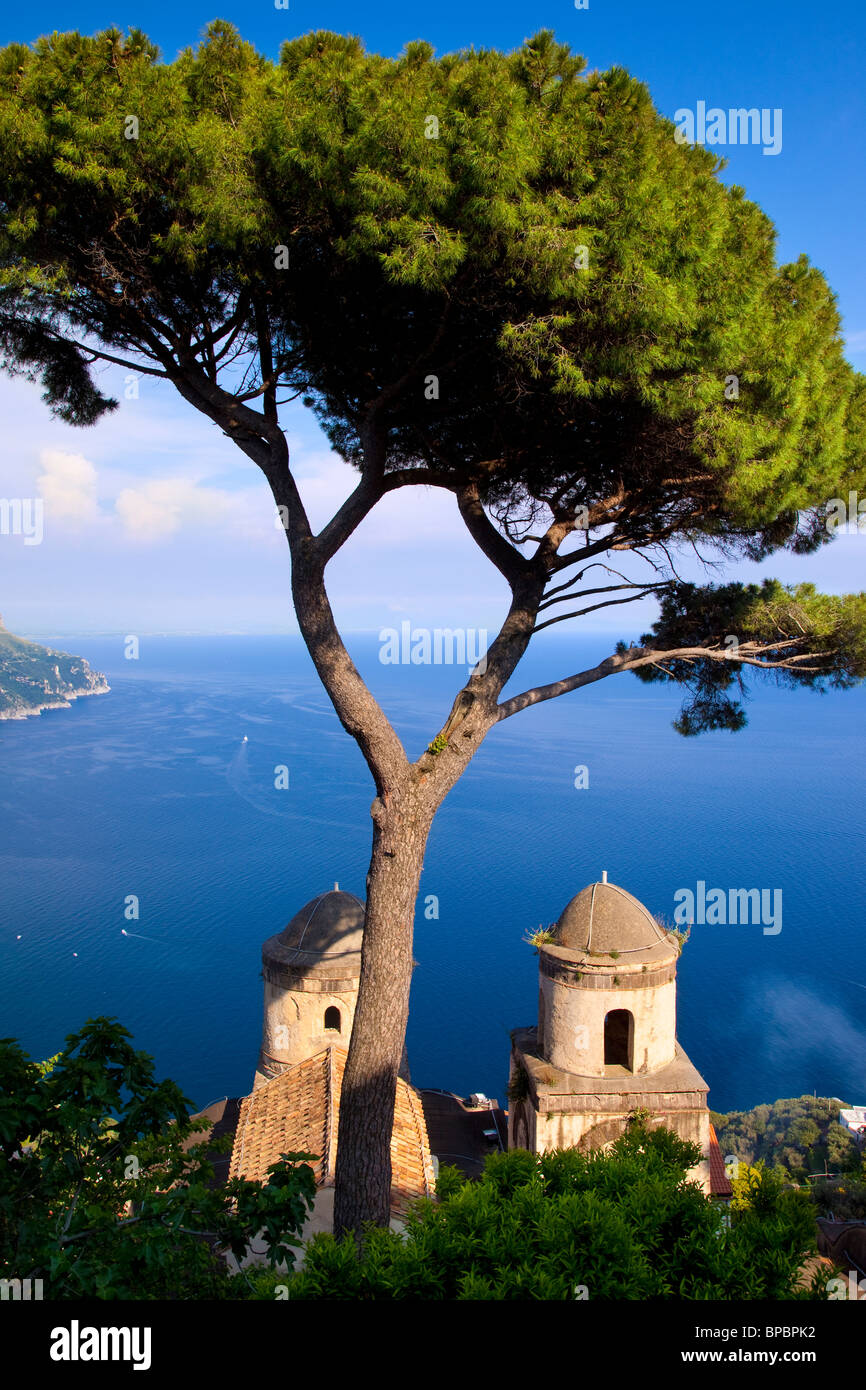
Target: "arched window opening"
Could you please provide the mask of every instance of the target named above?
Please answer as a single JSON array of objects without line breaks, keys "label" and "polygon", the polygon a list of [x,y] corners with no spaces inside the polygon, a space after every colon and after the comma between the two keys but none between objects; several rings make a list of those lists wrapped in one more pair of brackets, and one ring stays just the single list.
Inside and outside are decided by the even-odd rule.
[{"label": "arched window opening", "polygon": [[633,1043],[634,1023],[633,1016],[629,1010],[612,1010],[605,1018],[604,1033],[604,1065],[618,1065],[633,1071]]},{"label": "arched window opening", "polygon": [[340,1010],[335,1006],[330,1006],[325,1010],[324,1023],[325,1030],[330,1030],[341,1031],[341,1019]]}]

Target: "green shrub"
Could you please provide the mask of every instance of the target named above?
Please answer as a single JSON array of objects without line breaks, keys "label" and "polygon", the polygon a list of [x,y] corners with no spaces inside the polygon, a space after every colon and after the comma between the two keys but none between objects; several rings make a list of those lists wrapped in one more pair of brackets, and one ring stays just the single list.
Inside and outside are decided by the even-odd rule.
[{"label": "green shrub", "polygon": [[814,1249],[815,1231],[810,1204],[792,1200],[771,1178],[758,1184],[755,1201],[726,1227],[721,1208],[687,1177],[701,1151],[665,1128],[649,1129],[638,1117],[608,1151],[585,1153],[570,1148],[539,1155],[519,1150],[489,1156],[480,1182],[468,1181],[452,1170],[441,1170],[436,1199],[416,1203],[402,1232],[371,1230],[359,1259],[352,1242],[318,1234],[306,1248],[304,1268],[287,1280],[289,1299],[520,1300],[573,1300],[578,1285],[587,1286],[589,1300],[805,1298],[810,1295],[796,1287],[802,1262]]}]

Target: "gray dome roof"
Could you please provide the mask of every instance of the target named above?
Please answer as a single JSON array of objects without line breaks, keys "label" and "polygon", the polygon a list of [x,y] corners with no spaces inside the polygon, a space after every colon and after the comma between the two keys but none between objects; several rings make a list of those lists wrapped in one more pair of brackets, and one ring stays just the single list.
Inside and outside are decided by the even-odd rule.
[{"label": "gray dome roof", "polygon": [[268,939],[263,946],[263,958],[306,974],[359,976],[365,914],[364,904],[353,894],[336,889],[316,896],[300,909],[280,933]]},{"label": "gray dome roof", "polygon": [[[642,903],[624,889],[608,882],[596,882],[586,887],[569,902],[558,919],[554,943],[561,948],[588,954],[609,956],[613,951],[621,956],[650,952],[653,957],[670,954],[672,946],[670,939]],[[640,960],[649,959],[644,953]]]}]

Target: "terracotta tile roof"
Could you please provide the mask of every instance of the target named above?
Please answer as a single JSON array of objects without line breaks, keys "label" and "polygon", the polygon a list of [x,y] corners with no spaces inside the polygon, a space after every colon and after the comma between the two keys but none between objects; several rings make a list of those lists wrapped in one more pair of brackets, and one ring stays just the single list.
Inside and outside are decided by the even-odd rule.
[{"label": "terracotta tile roof", "polygon": [[[305,1151],[319,1155],[313,1166],[318,1186],[330,1186],[334,1181],[340,1096],[347,1052],[334,1045],[262,1084],[242,1101],[228,1176],[266,1181],[268,1166],[278,1161],[282,1152]],[[398,1078],[391,1148],[392,1176],[391,1209],[401,1214],[416,1197],[433,1195],[434,1177],[421,1098],[404,1080]]]},{"label": "terracotta tile roof", "polygon": [[732,1197],[732,1186],[726,1172],[725,1165],[714,1126],[710,1123],[709,1162],[711,1195],[715,1197],[728,1198]]}]

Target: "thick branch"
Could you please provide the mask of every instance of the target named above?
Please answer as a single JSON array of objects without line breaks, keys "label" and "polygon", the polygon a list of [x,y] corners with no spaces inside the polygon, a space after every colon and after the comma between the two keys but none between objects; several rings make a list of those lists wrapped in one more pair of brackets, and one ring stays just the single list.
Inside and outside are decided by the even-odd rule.
[{"label": "thick branch", "polygon": [[794,640],[763,643],[740,643],[736,649],[729,648],[691,647],[660,651],[633,648],[621,655],[616,654],[607,658],[597,666],[558,681],[528,690],[502,703],[499,707],[499,722],[532,705],[557,697],[612,675],[671,660],[704,660],[725,661],[767,669],[811,670],[798,664],[802,659],[812,659],[828,653],[814,653],[792,654],[780,661],[761,661],[761,653],[777,651],[795,644]]},{"label": "thick branch", "polygon": [[274,375],[274,370],[269,319],[266,305],[262,301],[257,299],[254,308],[262,383],[264,413],[267,420],[275,425],[279,419],[276,403],[276,381]]},{"label": "thick branch", "polygon": [[[209,378],[199,363],[191,360],[178,364],[166,354],[168,371],[175,388],[194,407],[213,421],[259,465],[271,482],[270,471],[275,463],[284,462],[287,470],[288,450],[284,436],[277,422],[249,408],[232,393],[225,390]],[[307,532],[310,527],[293,481],[291,485],[296,515],[305,521]]]},{"label": "thick branch", "polygon": [[456,493],[460,513],[468,530],[485,555],[504,576],[512,587],[530,571],[530,564],[500,533],[489,520],[482,506],[477,485],[473,483],[460,488]]},{"label": "thick branch", "polygon": [[324,559],[316,539],[311,532],[295,481],[289,469],[287,455],[284,464],[265,469],[277,508],[283,509],[288,521],[286,530],[292,561],[292,593],[300,630],[320,678],[345,729],[356,741],[369,767],[380,798],[407,782],[409,763],[401,741],[352,661],[338,630],[324,582]]},{"label": "thick branch", "polygon": [[342,546],[383,496],[403,486],[421,485],[451,488],[454,482],[446,474],[423,468],[409,468],[383,474],[364,474],[356,487],[316,538],[320,557],[326,564]]},{"label": "thick branch", "polygon": [[[551,574],[555,574],[575,564],[583,564],[587,561],[615,549],[632,549],[632,538],[619,536],[615,532],[562,555],[558,555],[550,561],[549,567]],[[582,533],[589,539],[589,530]]]}]

